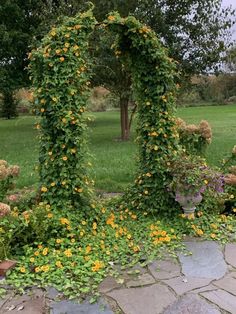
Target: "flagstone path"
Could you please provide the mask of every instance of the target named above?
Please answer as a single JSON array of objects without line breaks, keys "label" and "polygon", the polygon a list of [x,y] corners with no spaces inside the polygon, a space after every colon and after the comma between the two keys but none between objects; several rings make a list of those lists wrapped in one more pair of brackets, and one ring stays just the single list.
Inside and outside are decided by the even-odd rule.
[{"label": "flagstone path", "polygon": [[101,294],[100,300],[96,304],[91,304],[87,301],[79,304],[74,301],[65,300],[60,298],[60,293],[53,288],[49,288],[44,290],[36,289],[31,289],[28,294],[21,296],[13,296],[9,290],[9,295],[3,300],[0,299],[0,314],[48,314],[160,314],[224,314],[229,313],[236,314],[236,244],[227,244],[223,247],[212,241],[197,241],[193,240],[185,243],[187,247],[192,253],[191,255],[179,254],[177,261],[169,257],[161,261],[156,261],[144,268],[137,265],[133,270],[136,275],[125,272],[120,274],[119,280],[108,276],[100,285],[99,289]]}]

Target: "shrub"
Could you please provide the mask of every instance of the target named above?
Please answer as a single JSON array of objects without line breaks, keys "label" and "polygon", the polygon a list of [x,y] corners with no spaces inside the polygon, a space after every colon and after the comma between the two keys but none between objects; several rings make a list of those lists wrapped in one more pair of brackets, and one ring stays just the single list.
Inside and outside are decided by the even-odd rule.
[{"label": "shrub", "polygon": [[201,155],[202,157],[205,153],[208,146],[211,142],[212,138],[212,133],[211,128],[209,124],[206,120],[202,120],[198,126],[193,124],[191,124],[187,125],[182,119],[178,118],[176,121],[178,131],[179,135],[179,144],[185,149],[188,154]]},{"label": "shrub", "polygon": [[9,166],[7,162],[4,160],[0,160],[0,201],[4,200],[8,191],[14,187],[14,178],[18,176],[19,174],[19,167],[15,165],[13,166]]}]

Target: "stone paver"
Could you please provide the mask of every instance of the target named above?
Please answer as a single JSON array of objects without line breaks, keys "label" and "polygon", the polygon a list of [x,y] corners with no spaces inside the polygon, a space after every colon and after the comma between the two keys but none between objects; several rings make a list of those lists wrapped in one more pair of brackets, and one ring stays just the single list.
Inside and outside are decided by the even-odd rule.
[{"label": "stone paver", "polygon": [[[236,279],[231,272],[230,274],[229,274],[223,278],[217,281],[213,282],[213,284],[217,286],[217,287],[227,291],[230,293],[235,295],[236,297]],[[235,276],[235,273],[234,275]]]},{"label": "stone paver", "polygon": [[191,293],[196,294],[203,292],[215,290],[219,289],[218,288],[212,284],[210,284],[210,285],[195,289],[192,291],[191,292]]},{"label": "stone paver", "polygon": [[[25,314],[41,314],[44,312],[45,304],[45,299],[44,297],[34,298],[30,298],[30,296],[20,296],[22,297],[17,297],[10,300],[4,304],[0,310],[0,314],[10,313],[13,314],[20,314],[18,313]],[[8,310],[12,308],[11,312]]]},{"label": "stone paver", "polygon": [[186,256],[182,254],[179,255],[179,258],[182,265],[182,271],[185,276],[189,276],[201,278],[219,279],[225,275],[227,268],[227,266],[224,260],[224,257],[220,249],[220,247],[217,243],[210,241],[204,241],[202,242],[189,242],[185,243],[187,247],[192,253],[192,255]]},{"label": "stone paver", "polygon": [[107,295],[115,300],[121,309],[127,314],[157,314],[162,313],[165,308],[174,302],[176,298],[172,292],[166,287],[160,284],[156,284],[147,287],[137,288],[132,288],[112,291]]},{"label": "stone paver", "polygon": [[50,307],[51,307],[50,314],[113,314],[115,313],[111,310],[110,310],[107,304],[105,304],[103,300],[101,300],[97,303],[93,304],[91,304],[87,301],[80,304],[75,302],[64,300],[64,301],[52,303]]},{"label": "stone paver", "polygon": [[210,279],[204,278],[189,277],[185,278],[181,277],[178,277],[167,280],[163,280],[163,282],[172,288],[178,295],[182,295],[185,293],[194,289],[209,285],[209,284],[211,281]]},{"label": "stone paver", "polygon": [[163,279],[167,279],[179,276],[181,275],[181,270],[180,266],[176,261],[168,260],[162,260],[160,261],[154,261],[152,264],[148,265],[148,268],[153,277],[158,280]]},{"label": "stone paver", "polygon": [[184,296],[183,297],[176,301],[163,312],[163,314],[220,314],[220,312],[215,306],[211,305],[203,299],[196,295],[190,295],[192,294]]},{"label": "stone paver", "polygon": [[129,288],[135,287],[144,286],[152,284],[156,283],[155,282],[155,280],[150,274],[146,273],[145,274],[139,275],[136,280],[132,280],[127,282],[126,285]]},{"label": "stone paver", "polygon": [[118,283],[117,282],[114,277],[109,276],[106,278],[100,283],[99,288],[99,292],[101,293],[105,293],[110,291],[114,289],[117,289],[122,287],[122,285]]},{"label": "stone paver", "polygon": [[223,290],[214,290],[216,291],[212,291],[201,293],[201,295],[213,303],[217,305],[222,309],[227,311],[232,314],[236,314],[236,297]]},{"label": "stone paver", "polygon": [[225,258],[226,262],[233,266],[235,269],[236,267],[236,244],[227,244],[225,248]]}]

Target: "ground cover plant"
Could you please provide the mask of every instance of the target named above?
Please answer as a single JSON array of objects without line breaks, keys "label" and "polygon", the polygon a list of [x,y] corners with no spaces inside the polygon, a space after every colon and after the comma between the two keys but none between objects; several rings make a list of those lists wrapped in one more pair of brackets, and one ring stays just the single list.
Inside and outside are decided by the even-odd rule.
[{"label": "ground cover plant", "polygon": [[[129,66],[133,75],[133,84],[139,108],[137,120],[138,141],[138,168],[134,183],[123,196],[118,199],[98,202],[92,190],[93,183],[88,171],[90,163],[86,147],[86,139],[87,127],[85,121],[89,118],[84,114],[90,77],[87,50],[87,37],[97,24],[90,10],[73,18],[65,19],[62,25],[53,28],[42,42],[42,46],[30,55],[35,98],[36,112],[41,118],[36,125],[40,132],[39,159],[39,191],[34,205],[28,203],[23,206],[13,206],[10,212],[4,212],[0,221],[1,244],[4,249],[0,258],[16,257],[19,265],[8,275],[7,282],[22,291],[31,285],[46,286],[53,285],[69,297],[83,297],[90,292],[97,296],[97,287],[105,275],[110,274],[117,276],[119,267],[130,267],[137,263],[146,263],[160,256],[163,250],[175,255],[177,248],[181,248],[181,238],[186,234],[223,241],[235,240],[236,222],[233,216],[220,215],[226,197],[235,199],[234,191],[228,190],[224,195],[214,187],[222,184],[221,178],[214,170],[207,167],[204,159],[192,159],[179,142],[179,132],[173,115],[175,86],[173,78],[175,66],[173,60],[169,59],[154,33],[147,27],[132,17],[122,18],[116,13],[111,13],[102,26],[118,35],[114,46],[115,54],[123,59],[124,64]],[[204,196],[195,213],[189,214],[183,213],[172,192],[174,186],[179,186],[180,181],[186,191],[190,183],[194,190],[193,194],[201,192]],[[171,171],[178,169],[171,164],[179,158],[189,167],[190,160],[192,169],[187,180]]]}]

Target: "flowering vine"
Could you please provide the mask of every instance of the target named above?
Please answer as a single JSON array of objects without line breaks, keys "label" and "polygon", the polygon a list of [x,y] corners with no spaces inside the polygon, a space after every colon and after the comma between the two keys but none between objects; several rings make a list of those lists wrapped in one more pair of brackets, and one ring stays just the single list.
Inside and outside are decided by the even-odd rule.
[{"label": "flowering vine", "polygon": [[[37,127],[41,129],[40,160],[40,172],[42,199],[61,205],[65,202],[73,204],[80,204],[89,199],[89,188],[90,182],[86,169],[86,124],[83,116],[86,106],[89,84],[89,74],[88,38],[96,24],[91,10],[71,18],[67,18],[61,26],[52,29],[50,33],[43,39],[42,46],[30,54],[31,64],[31,71],[36,92],[36,98],[37,114],[41,116],[41,122]],[[113,46],[115,53],[131,71],[133,83],[133,89],[138,106],[138,129],[139,161],[138,174],[133,187],[126,193],[125,198],[130,206],[137,209],[150,210],[159,210],[171,206],[171,197],[167,196],[168,175],[168,161],[170,157],[176,154],[178,149],[177,140],[178,135],[173,115],[175,83],[174,85],[175,62],[167,57],[167,53],[152,30],[138,21],[133,17],[121,18],[117,12],[110,14],[100,27],[105,27],[116,35],[116,40]]]}]

